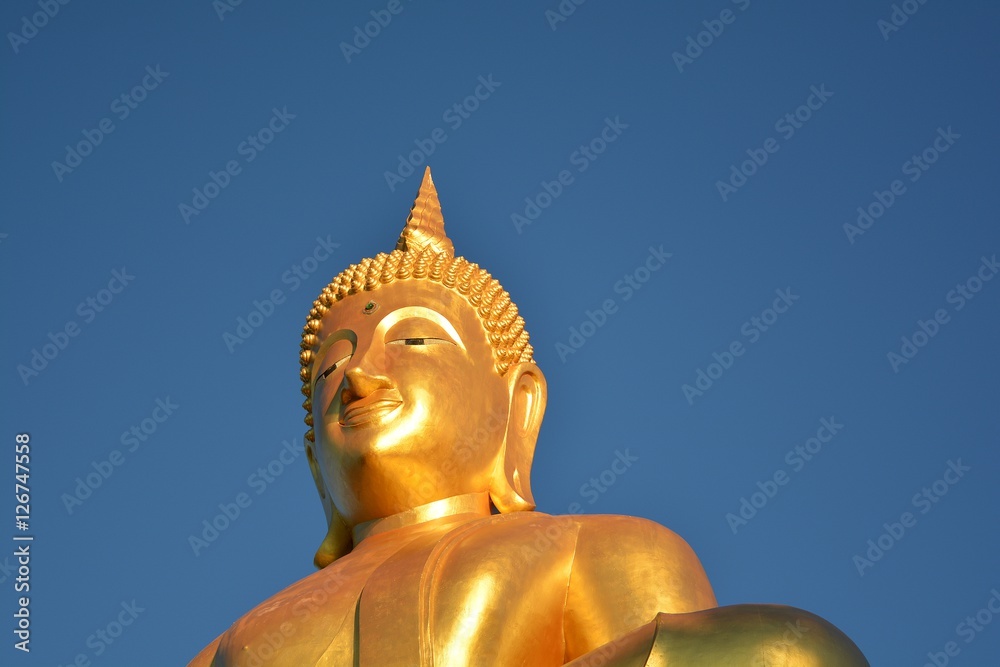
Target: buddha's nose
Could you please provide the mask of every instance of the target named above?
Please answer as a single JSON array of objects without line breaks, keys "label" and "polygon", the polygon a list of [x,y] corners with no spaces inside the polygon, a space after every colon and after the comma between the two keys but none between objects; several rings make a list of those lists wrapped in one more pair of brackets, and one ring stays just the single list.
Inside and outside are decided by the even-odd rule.
[{"label": "buddha's nose", "polygon": [[393,386],[392,381],[385,376],[368,372],[356,365],[345,372],[345,386],[341,394],[341,403],[345,405],[353,401],[367,396],[380,389],[387,389]]}]

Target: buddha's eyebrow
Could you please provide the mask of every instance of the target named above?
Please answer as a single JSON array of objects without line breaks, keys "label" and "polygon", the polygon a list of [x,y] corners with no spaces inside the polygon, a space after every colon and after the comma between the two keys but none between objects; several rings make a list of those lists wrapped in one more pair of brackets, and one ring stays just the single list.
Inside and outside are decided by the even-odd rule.
[{"label": "buddha's eyebrow", "polygon": [[326,336],[317,351],[317,356],[320,356],[326,352],[330,346],[341,340],[347,340],[356,345],[357,337],[353,330],[344,328],[346,329],[337,329]]}]

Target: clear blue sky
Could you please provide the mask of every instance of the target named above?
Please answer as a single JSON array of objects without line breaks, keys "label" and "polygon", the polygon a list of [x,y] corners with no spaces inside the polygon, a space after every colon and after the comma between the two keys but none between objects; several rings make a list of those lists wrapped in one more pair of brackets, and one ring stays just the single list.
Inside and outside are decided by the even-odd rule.
[{"label": "clear blue sky", "polygon": [[[855,639],[874,665],[920,665],[955,641],[952,665],[997,665],[1000,624],[986,606],[1000,586],[998,364],[1000,234],[996,212],[999,6],[985,1],[908,3],[894,18],[891,2],[802,3],[749,0],[662,4],[590,0],[562,20],[555,0],[526,7],[481,3],[359,3],[70,2],[32,20],[45,2],[18,0],[3,5],[2,205],[4,470],[12,470],[15,432],[32,434],[32,654],[0,647],[3,665],[65,665],[82,653],[96,665],[180,665],[256,603],[309,573],[325,521],[304,460],[297,357],[299,332],[313,297],[344,266],[392,247],[429,160],[458,252],[490,269],[511,293],[525,316],[551,394],[532,477],[539,510],[560,514],[576,501],[587,511],[647,516],[682,534],[700,555],[722,604],[770,602],[799,606],[828,618]],[[252,501],[197,557],[188,538],[242,492]],[[88,498],[66,506],[80,479],[113,471]],[[12,575],[0,570],[5,629],[16,607]],[[639,459],[606,487],[617,451]],[[120,616],[131,623],[109,644],[99,637]],[[347,49],[376,13],[387,24]],[[878,540],[890,547],[878,560],[860,561]],[[259,324],[235,344],[239,317]],[[582,324],[611,300],[601,327]]]}]

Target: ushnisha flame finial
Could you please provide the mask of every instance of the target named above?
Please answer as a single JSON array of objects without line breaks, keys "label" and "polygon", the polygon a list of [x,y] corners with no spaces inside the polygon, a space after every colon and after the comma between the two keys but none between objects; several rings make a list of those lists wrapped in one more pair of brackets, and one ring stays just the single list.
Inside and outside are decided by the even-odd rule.
[{"label": "ushnisha flame finial", "polygon": [[410,252],[416,254],[429,247],[436,253],[443,253],[449,257],[454,257],[454,245],[445,233],[443,216],[437,192],[432,179],[430,167],[427,166],[418,193],[396,245],[397,250]]}]

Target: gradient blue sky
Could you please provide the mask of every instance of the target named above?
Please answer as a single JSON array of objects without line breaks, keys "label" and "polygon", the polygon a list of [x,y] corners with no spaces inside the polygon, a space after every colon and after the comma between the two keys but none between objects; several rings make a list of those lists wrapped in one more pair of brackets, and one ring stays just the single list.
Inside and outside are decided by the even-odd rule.
[{"label": "gradient blue sky", "polygon": [[[284,3],[248,0],[221,16],[209,0],[193,2],[70,2],[27,40],[4,40],[2,113],[4,430],[10,460],[17,431],[32,436],[32,654],[0,647],[3,665],[65,665],[82,653],[95,665],[181,665],[252,606],[312,571],[311,557],[324,532],[324,517],[302,455],[265,484],[252,476],[303,435],[296,356],[302,321],[316,293],[345,265],[392,247],[429,160],[458,252],[488,268],[510,291],[525,317],[551,396],[532,475],[539,510],[560,514],[577,501],[588,511],[648,516],[682,534],[700,555],[721,603],[774,602],[802,607],[828,618],[851,636],[875,665],[921,665],[954,640],[956,665],[997,665],[1000,618],[974,632],[962,623],[985,607],[1000,583],[998,365],[1000,280],[986,281],[972,299],[954,296],[1000,249],[996,212],[999,6],[985,1],[927,2],[891,33],[878,28],[894,12],[890,2],[587,2],[558,24],[545,17],[559,3],[401,3],[402,10],[348,62],[340,46],[388,3]],[[253,500],[236,521],[196,557],[187,539],[243,491]],[[787,482],[735,535],[725,516],[782,471]],[[222,337],[277,288],[284,301],[232,352]],[[913,524],[862,577],[854,559],[908,510]],[[116,449],[122,465],[70,514],[63,498]],[[605,299],[615,300],[606,323],[564,362],[556,350]],[[178,209],[231,160],[236,176],[188,223]],[[385,173],[436,131],[446,140],[403,181],[389,188]],[[943,322],[909,362],[894,370],[887,357],[940,309]],[[511,219],[565,169],[568,184],[531,224],[517,229]],[[673,255],[628,299],[614,286],[645,263],[651,245]],[[80,329],[35,377],[17,371],[71,322]],[[132,601],[144,610],[112,645],[90,638]],[[860,236],[844,229],[898,180],[892,205]],[[673,57],[725,10],[723,31],[681,68]],[[121,439],[167,399],[178,406],[143,443]],[[626,450],[639,461],[601,493],[584,488]],[[844,426],[810,461],[795,461],[825,417]],[[918,496],[958,460],[969,468],[934,505]],[[0,9],[3,32],[20,32],[38,3],[18,0]],[[262,151],[240,145],[270,123],[275,109],[294,116]],[[53,167],[86,133],[102,140],[70,173]],[[768,159],[724,198],[716,185],[749,157]],[[575,152],[600,136],[608,118],[620,123],[615,140],[593,161]],[[781,289],[799,298],[764,331],[755,324]],[[447,111],[477,91],[480,76],[498,84],[465,119]],[[340,245],[308,275],[289,274],[317,249],[317,236]],[[744,352],[722,373],[708,365],[738,340]],[[11,575],[2,570],[2,611],[9,620],[15,606]],[[703,395],[684,396],[701,369],[718,377]],[[119,294],[102,294],[116,270],[135,276]],[[145,79],[134,109],[119,100]],[[926,171],[907,163],[930,147]],[[100,313],[85,304],[113,296]]]}]

